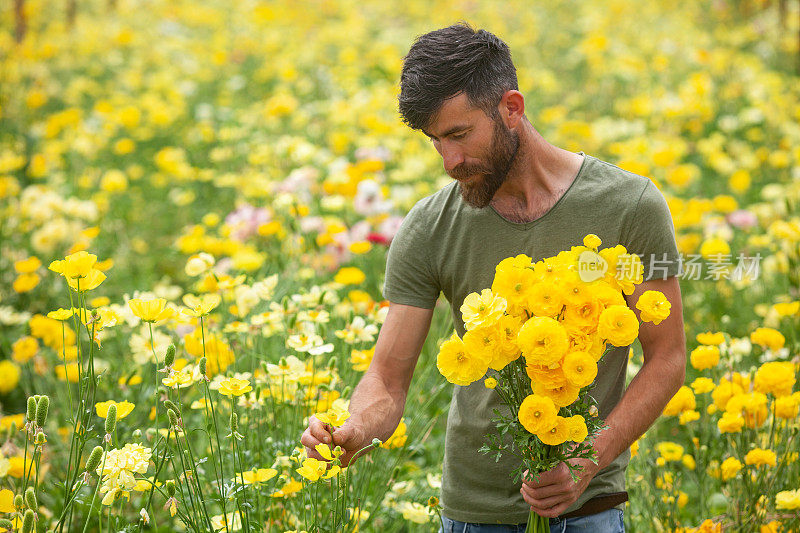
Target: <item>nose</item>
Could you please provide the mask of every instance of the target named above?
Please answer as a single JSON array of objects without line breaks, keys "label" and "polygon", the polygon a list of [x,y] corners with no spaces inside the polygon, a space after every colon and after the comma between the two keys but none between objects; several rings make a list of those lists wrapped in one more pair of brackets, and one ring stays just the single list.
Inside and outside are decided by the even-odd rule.
[{"label": "nose", "polygon": [[464,157],[462,152],[456,147],[448,143],[442,143],[440,152],[443,159],[443,164],[446,172],[450,172],[459,165],[464,162]]}]

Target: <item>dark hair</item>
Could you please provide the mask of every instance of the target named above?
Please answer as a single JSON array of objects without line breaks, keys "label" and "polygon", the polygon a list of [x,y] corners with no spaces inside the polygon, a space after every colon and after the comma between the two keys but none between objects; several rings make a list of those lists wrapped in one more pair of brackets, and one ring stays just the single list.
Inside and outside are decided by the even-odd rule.
[{"label": "dark hair", "polygon": [[464,92],[470,103],[492,117],[497,117],[496,108],[505,91],[518,89],[516,70],[513,64],[509,48],[500,38],[485,30],[476,30],[463,21],[457,24],[421,35],[417,38],[404,59],[400,84],[399,109],[403,122],[413,129],[421,129],[427,127],[445,100]]}]

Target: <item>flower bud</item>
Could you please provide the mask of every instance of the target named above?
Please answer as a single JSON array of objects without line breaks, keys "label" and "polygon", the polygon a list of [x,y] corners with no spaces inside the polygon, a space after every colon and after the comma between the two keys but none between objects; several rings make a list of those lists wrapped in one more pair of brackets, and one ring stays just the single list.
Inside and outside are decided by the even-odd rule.
[{"label": "flower bud", "polygon": [[337,366],[338,361],[338,357],[336,356],[332,356],[329,360],[327,364],[327,369],[331,369]]},{"label": "flower bud", "polygon": [[236,432],[238,429],[238,414],[234,412],[231,416],[230,422],[230,426],[231,432]]},{"label": "flower bud", "polygon": [[28,421],[33,421],[36,417],[37,403],[35,398],[32,396],[27,398],[27,410],[26,417]]},{"label": "flower bud", "polygon": [[39,446],[43,445],[47,442],[46,439],[46,435],[42,432],[41,431],[37,433],[35,438],[34,443]]},{"label": "flower bud", "polygon": [[27,509],[24,515],[22,526],[22,533],[29,533],[33,530],[34,518],[34,511],[30,509]]},{"label": "flower bud", "polygon": [[164,364],[168,367],[173,365],[175,358],[176,349],[174,344],[170,344],[167,349],[164,360]]},{"label": "flower bud", "polygon": [[96,446],[92,451],[89,456],[86,462],[86,471],[90,472],[95,471],[100,464],[102,458],[103,452],[103,448],[100,446]]},{"label": "flower bud", "polygon": [[178,425],[178,417],[174,410],[172,409],[168,409],[167,411],[170,424],[171,427],[177,427]]},{"label": "flower bud", "polygon": [[16,434],[18,429],[15,421],[12,421],[9,427],[7,439],[5,440],[11,440]]},{"label": "flower bud", "polygon": [[207,360],[205,356],[200,359],[198,364],[199,366],[199,370],[201,375],[206,376],[206,372]]},{"label": "flower bud", "polygon": [[134,430],[132,434],[133,438],[138,439],[140,438],[142,433],[141,429],[137,428],[138,429]]},{"label": "flower bud", "polygon": [[376,447],[380,445],[382,441],[381,440],[377,438],[373,438],[372,442],[372,446]]},{"label": "flower bud", "polygon": [[23,495],[17,494],[14,498],[14,507],[19,511],[23,510],[24,504]]},{"label": "flower bud", "polygon": [[341,397],[344,398],[348,397],[350,395],[352,388],[352,387],[348,385],[343,389]]},{"label": "flower bud", "polygon": [[177,413],[180,411],[179,410],[175,404],[175,403],[170,400],[165,400],[164,402],[165,408],[166,406],[169,411],[171,409]]},{"label": "flower bud", "polygon": [[168,480],[166,483],[166,487],[168,495],[171,497],[175,496],[176,490],[176,486],[174,480]]},{"label": "flower bud", "polygon": [[50,401],[48,395],[42,395],[39,399],[36,408],[36,422],[38,427],[44,427],[47,418],[49,407]]},{"label": "flower bud", "polygon": [[0,528],[2,528],[8,531],[12,531],[13,529],[13,525],[11,521],[6,519],[0,519]]},{"label": "flower bud", "polygon": [[117,410],[116,405],[112,404],[108,409],[107,416],[105,422],[105,431],[107,435],[113,433],[116,427],[117,417]]},{"label": "flower bud", "polygon": [[35,492],[33,487],[29,487],[25,492],[24,498],[26,506],[30,509],[36,510],[38,507]]}]

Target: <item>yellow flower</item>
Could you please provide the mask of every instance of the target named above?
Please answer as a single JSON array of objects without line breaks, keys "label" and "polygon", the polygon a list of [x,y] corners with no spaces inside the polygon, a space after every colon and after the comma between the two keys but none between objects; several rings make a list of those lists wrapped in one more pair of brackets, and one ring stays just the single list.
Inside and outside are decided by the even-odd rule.
[{"label": "yellow flower", "polygon": [[489,389],[494,389],[497,385],[497,381],[494,377],[489,377],[484,380],[484,386]]},{"label": "yellow flower", "polygon": [[350,416],[348,409],[348,402],[340,398],[336,398],[326,412],[319,412],[314,415],[317,419],[324,423],[327,423],[335,427],[340,427]]},{"label": "yellow flower", "polygon": [[[312,482],[315,482],[322,478],[326,471],[328,464],[326,461],[322,461],[312,458],[308,458],[303,461],[302,466],[296,470],[301,476]],[[326,475],[324,478],[329,478],[338,473],[338,470],[334,471],[334,469],[340,468],[336,465],[332,465],[333,474]]]},{"label": "yellow flower", "polygon": [[723,461],[719,468],[722,481],[726,481],[736,476],[742,467],[742,463],[735,458],[729,457]]},{"label": "yellow flower", "polygon": [[17,511],[13,503],[14,498],[14,494],[11,490],[7,489],[2,489],[0,492],[0,513],[13,513]]},{"label": "yellow flower", "polygon": [[580,443],[584,441],[588,435],[588,429],[586,425],[584,417],[580,415],[575,415],[567,418],[569,433],[568,440],[578,443]]},{"label": "yellow flower", "polygon": [[518,415],[520,422],[526,430],[533,434],[537,434],[544,431],[548,431],[554,425],[558,410],[552,400],[549,397],[532,394],[526,397],[521,404]]},{"label": "yellow flower", "polygon": [[61,308],[57,309],[59,310],[52,311],[47,314],[47,317],[52,319],[59,320],[65,320],[69,318],[73,315],[75,308],[71,308],[68,310]]},{"label": "yellow flower", "polygon": [[696,339],[698,343],[706,345],[719,345],[724,343],[725,339],[723,333],[719,332],[711,333],[713,332],[706,332],[704,333],[700,333],[696,335]]},{"label": "yellow flower", "polygon": [[178,389],[191,385],[195,381],[192,375],[185,371],[172,372],[173,373],[167,377],[162,379],[162,384],[168,387]]},{"label": "yellow flower", "polygon": [[12,285],[13,290],[18,293],[22,293],[29,292],[39,284],[40,276],[35,273],[27,273],[25,274],[20,274],[14,281]]},{"label": "yellow flower", "polygon": [[706,259],[713,261],[719,261],[722,257],[730,254],[731,252],[730,247],[727,242],[719,238],[711,238],[703,242],[700,248],[700,254]]},{"label": "yellow flower", "polygon": [[714,390],[715,386],[713,380],[707,377],[698,377],[690,384],[695,394],[701,394],[710,392]]},{"label": "yellow flower", "polygon": [[97,255],[90,254],[83,250],[81,250],[65,257],[65,259],[51,262],[48,268],[53,271],[61,274],[67,279],[76,279],[85,277],[89,275],[97,261]]},{"label": "yellow flower", "polygon": [[647,322],[651,322],[656,325],[668,317],[670,313],[671,304],[666,298],[664,294],[659,291],[649,290],[642,293],[636,304],[636,308],[641,311],[641,320]]},{"label": "yellow flower", "polygon": [[775,498],[776,508],[788,510],[800,509],[800,489],[793,490],[790,490],[778,492]]},{"label": "yellow flower", "polygon": [[8,360],[2,360],[0,363],[0,376],[4,376],[0,383],[0,395],[7,394],[15,389],[19,382],[21,372],[19,366]]},{"label": "yellow flower", "polygon": [[690,354],[690,361],[693,367],[698,370],[702,370],[712,368],[718,364],[720,357],[719,347],[712,345],[701,345],[694,349]]},{"label": "yellow flower", "polygon": [[221,301],[221,296],[215,293],[213,294],[205,294],[199,297],[189,294],[183,295],[183,301],[189,309],[183,309],[181,312],[187,315],[195,317],[205,316],[218,306]]},{"label": "yellow flower", "polygon": [[570,430],[568,420],[565,418],[560,416],[556,416],[555,420],[550,428],[547,429],[536,434],[539,439],[546,445],[555,446],[561,444],[570,438]]},{"label": "yellow flower", "polygon": [[585,387],[593,382],[597,374],[597,365],[593,357],[586,352],[578,351],[574,351],[567,354],[564,358],[562,365],[562,370],[567,380],[573,385],[579,387]]},{"label": "yellow flower", "polygon": [[606,340],[615,346],[625,346],[629,345],[637,338],[638,334],[639,324],[635,314],[629,307],[620,305],[614,305],[607,308],[601,313],[598,326],[598,332],[602,338]]},{"label": "yellow flower", "polygon": [[544,395],[550,398],[557,407],[564,407],[572,404],[579,397],[580,388],[568,382],[558,387],[547,387],[538,382],[534,384],[534,393]]},{"label": "yellow flower", "polygon": [[12,359],[18,363],[25,363],[34,357],[39,350],[39,346],[37,340],[30,336],[23,336],[12,344]]},{"label": "yellow flower", "polygon": [[696,402],[694,394],[690,388],[686,386],[682,386],[676,394],[670,400],[665,407],[663,413],[664,416],[673,416],[685,411],[694,410],[696,407]]},{"label": "yellow flower", "polygon": [[67,278],[68,285],[77,292],[83,292],[95,289],[97,287],[106,279],[106,275],[101,271],[93,267],[84,277],[78,278]]},{"label": "yellow flower", "polygon": [[780,350],[785,345],[785,337],[778,331],[772,328],[759,327],[750,334],[750,339],[753,343],[761,345],[763,347],[767,347],[774,351]]},{"label": "yellow flower", "polygon": [[775,399],[773,407],[775,416],[787,420],[791,420],[797,417],[800,404],[800,392],[795,392],[794,394],[777,398]]},{"label": "yellow flower", "polygon": [[[277,475],[277,470],[270,468],[260,468],[243,472],[242,475],[245,485],[256,484],[256,485],[268,481]],[[239,480],[239,475],[235,477]]]},{"label": "yellow flower", "polygon": [[773,451],[759,448],[755,448],[747,453],[745,456],[745,464],[752,465],[757,467],[762,466],[770,466],[775,467],[777,463],[776,460],[776,453]]},{"label": "yellow flower", "polygon": [[455,332],[451,337],[441,345],[437,358],[437,367],[441,374],[450,382],[459,385],[468,385],[480,378],[486,373],[489,361],[475,354],[470,353]]},{"label": "yellow flower", "polygon": [[594,234],[587,234],[583,239],[583,245],[588,248],[596,249],[602,244],[602,240],[598,236]]},{"label": "yellow flower", "polygon": [[135,404],[127,401],[117,402],[113,400],[109,400],[104,402],[99,402],[94,405],[98,416],[102,418],[106,418],[108,414],[108,411],[111,405],[116,405],[117,411],[117,419],[122,419],[126,417],[131,413],[135,406]]},{"label": "yellow flower", "polygon": [[519,332],[517,338],[518,344],[527,361],[537,364],[550,365],[558,362],[566,354],[569,344],[568,336],[564,326],[552,318],[546,317],[532,317],[524,323]]},{"label": "yellow flower", "polygon": [[560,313],[563,307],[563,297],[560,289],[556,284],[544,282],[539,282],[532,285],[528,291],[526,305],[532,314],[545,317],[555,317]]},{"label": "yellow flower", "polygon": [[388,449],[401,448],[406,442],[408,437],[406,433],[407,425],[402,418],[397,427],[387,440],[379,445],[381,448]]},{"label": "yellow flower", "polygon": [[460,309],[466,330],[471,330],[478,327],[487,327],[492,325],[502,317],[506,309],[507,304],[505,299],[492,293],[491,289],[483,289],[481,293],[471,293],[465,299]]},{"label": "yellow flower", "polygon": [[507,313],[514,315],[522,315],[529,298],[528,292],[534,280],[534,274],[532,268],[531,258],[523,253],[517,256],[504,259],[496,266],[494,279],[491,288],[491,292],[502,297],[507,301]]},{"label": "yellow flower", "polygon": [[790,362],[784,362],[775,361],[765,363],[756,371],[754,381],[754,390],[764,393],[770,393],[777,397],[791,395],[793,386],[796,382],[796,376],[794,364]]},{"label": "yellow flower", "polygon": [[152,323],[168,319],[173,317],[174,313],[172,309],[166,307],[166,300],[162,298],[156,298],[148,300],[138,298],[129,300],[128,304],[134,315],[146,322]]},{"label": "yellow flower", "polygon": [[222,394],[229,397],[238,396],[253,390],[249,380],[233,378],[226,378],[220,382],[218,391]]},{"label": "yellow flower", "polygon": [[678,461],[683,457],[684,451],[684,447],[674,442],[664,441],[656,444],[655,448],[662,458],[666,461]]},{"label": "yellow flower", "polygon": [[690,410],[682,412],[679,416],[679,423],[682,425],[698,420],[700,416],[699,412],[695,410]]},{"label": "yellow flower", "polygon": [[334,278],[334,282],[346,285],[358,285],[364,282],[366,278],[365,274],[359,269],[355,267],[342,267],[337,273]]},{"label": "yellow flower", "polygon": [[14,263],[14,268],[17,273],[22,274],[29,274],[34,272],[41,266],[41,262],[36,256],[32,256],[24,260],[19,260]]}]

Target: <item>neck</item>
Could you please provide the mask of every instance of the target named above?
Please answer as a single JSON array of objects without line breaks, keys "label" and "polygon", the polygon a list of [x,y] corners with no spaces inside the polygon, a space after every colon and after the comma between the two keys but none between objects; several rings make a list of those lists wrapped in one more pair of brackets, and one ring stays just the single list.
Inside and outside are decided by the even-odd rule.
[{"label": "neck", "polygon": [[569,186],[577,171],[576,160],[579,169],[580,156],[551,144],[544,139],[528,120],[523,120],[519,129],[520,144],[518,152],[505,181],[495,194],[491,204],[497,208],[512,207],[532,213],[536,212],[553,197],[558,198]]}]

